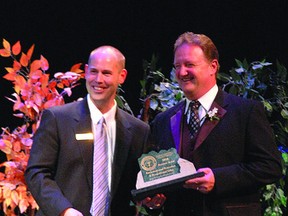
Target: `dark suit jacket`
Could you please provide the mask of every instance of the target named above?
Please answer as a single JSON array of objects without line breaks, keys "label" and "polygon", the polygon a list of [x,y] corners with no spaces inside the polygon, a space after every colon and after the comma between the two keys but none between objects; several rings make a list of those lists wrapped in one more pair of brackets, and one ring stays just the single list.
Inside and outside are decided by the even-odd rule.
[{"label": "dark suit jacket", "polygon": [[[194,215],[246,215],[260,215],[259,189],[264,185],[275,181],[281,177],[281,157],[274,140],[274,136],[265,115],[263,106],[260,102],[248,100],[219,91],[211,107],[217,107],[220,120],[209,121],[207,118],[201,127],[196,141],[195,148],[189,160],[195,164],[196,169],[204,167],[210,167],[215,175],[215,187],[208,195],[204,195],[197,191],[184,189],[167,194],[167,200],[164,209],[165,215],[179,215],[183,216]],[[151,126],[153,143],[157,146],[156,150],[174,148],[178,148],[181,141],[181,122],[184,110],[184,101],[167,111],[156,116]]]},{"label": "dark suit jacket", "polygon": [[[44,111],[40,126],[33,138],[33,144],[29,161],[25,176],[29,189],[41,208],[36,215],[56,216],[60,214],[63,210],[69,207],[73,207],[81,212],[86,216],[90,215],[89,212],[92,200],[92,188],[93,140],[76,140],[75,135],[92,132],[90,114],[87,102],[87,97],[84,100],[49,109]],[[138,119],[118,108],[116,115],[116,141],[113,166],[112,170],[111,215],[135,215],[135,209],[129,206],[131,195],[130,191],[135,188],[136,178],[139,168],[137,160],[143,152],[144,146],[149,135],[149,126]]]}]

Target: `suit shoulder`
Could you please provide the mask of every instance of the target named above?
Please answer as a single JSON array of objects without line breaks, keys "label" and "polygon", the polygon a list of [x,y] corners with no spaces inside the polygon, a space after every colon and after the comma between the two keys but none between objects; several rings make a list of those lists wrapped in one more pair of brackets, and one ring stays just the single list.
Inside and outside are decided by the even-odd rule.
[{"label": "suit shoulder", "polygon": [[185,103],[186,102],[182,101],[180,102],[174,106],[164,111],[159,113],[155,116],[155,120],[159,120],[165,118],[169,118],[169,120],[171,116],[172,116],[184,107]]},{"label": "suit shoulder", "polygon": [[44,115],[48,113],[53,113],[54,116],[63,116],[61,117],[68,116],[72,116],[76,113],[81,114],[79,113],[84,113],[88,112],[88,105],[85,99],[80,101],[76,101],[61,105],[48,108],[43,112]]},{"label": "suit shoulder", "polygon": [[224,101],[230,104],[232,104],[236,105],[240,107],[247,106],[253,106],[258,105],[259,107],[259,105],[263,106],[261,102],[256,100],[244,98],[244,97],[237,96],[232,94],[228,93],[225,92],[224,95],[225,95],[225,99]]},{"label": "suit shoulder", "polygon": [[145,127],[149,127],[149,125],[143,121],[137,118],[129,113],[128,113],[125,111],[119,108],[118,107],[117,115],[122,116],[120,117],[131,124],[131,125]]}]

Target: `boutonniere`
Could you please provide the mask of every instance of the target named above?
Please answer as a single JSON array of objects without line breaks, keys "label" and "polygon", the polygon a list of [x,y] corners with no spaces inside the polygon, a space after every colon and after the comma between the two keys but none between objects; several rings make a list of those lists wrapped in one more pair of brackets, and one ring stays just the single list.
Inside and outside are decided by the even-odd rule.
[{"label": "boutonniere", "polygon": [[81,134],[75,134],[76,140],[93,140],[93,133],[83,133]]},{"label": "boutonniere", "polygon": [[208,112],[205,116],[207,119],[208,117],[210,121],[214,121],[215,120],[219,121],[220,119],[217,114],[218,112],[218,108],[214,107],[212,110],[208,111]]}]

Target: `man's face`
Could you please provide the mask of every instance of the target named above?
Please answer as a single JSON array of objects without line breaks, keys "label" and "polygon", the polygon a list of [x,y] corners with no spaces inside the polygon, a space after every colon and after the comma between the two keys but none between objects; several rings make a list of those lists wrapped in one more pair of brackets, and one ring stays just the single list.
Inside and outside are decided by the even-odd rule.
[{"label": "man's face", "polygon": [[109,50],[104,50],[106,51],[101,51],[94,53],[91,59],[90,64],[85,66],[85,70],[86,86],[88,92],[93,102],[102,113],[104,113],[110,109],[114,104],[114,100],[117,90],[119,84],[123,84],[125,80],[127,74],[126,70],[121,68],[119,61],[113,51]]},{"label": "man's face", "polygon": [[218,63],[217,59],[210,62],[206,59],[202,50],[199,46],[187,44],[183,44],[175,50],[174,61],[174,65],[176,74],[176,78],[178,82],[180,87],[183,91],[185,95],[188,99],[193,100],[200,98],[202,96],[213,87],[216,83],[216,74]]}]

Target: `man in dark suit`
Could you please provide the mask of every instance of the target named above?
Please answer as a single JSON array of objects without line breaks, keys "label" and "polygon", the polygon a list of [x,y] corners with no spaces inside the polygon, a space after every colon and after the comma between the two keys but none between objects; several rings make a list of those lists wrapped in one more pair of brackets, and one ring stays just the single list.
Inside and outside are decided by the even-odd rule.
[{"label": "man in dark suit", "polygon": [[[109,210],[103,214],[92,213],[93,216],[104,215],[135,215],[135,209],[129,205],[131,198],[130,191],[135,188],[136,178],[139,168],[137,160],[143,152],[149,133],[149,125],[134,117],[117,107],[115,97],[118,85],[124,83],[127,73],[125,66],[125,59],[122,53],[114,47],[108,46],[102,46],[91,52],[88,63],[85,67],[85,75],[88,94],[83,100],[52,108],[44,111],[40,125],[33,139],[33,144],[25,176],[30,191],[40,207],[36,215],[57,216],[86,216],[91,215],[90,210],[92,204],[93,184],[93,145],[98,141],[93,139],[94,127],[101,118],[105,118],[108,147],[108,175],[109,193],[105,208]],[[95,175],[96,179],[100,177]]]},{"label": "man in dark suit", "polygon": [[[188,32],[181,35],[176,41],[174,48],[174,65],[177,80],[186,97],[184,101],[164,112],[157,115],[151,125],[153,143],[158,150],[176,148],[181,157],[193,162],[198,172],[205,172],[204,176],[186,181],[180,190],[165,194],[167,199],[163,207],[164,215],[199,216],[220,216],[224,215],[251,216],[261,215],[259,189],[265,185],[277,181],[281,176],[281,157],[274,140],[273,134],[265,115],[263,105],[259,102],[245,99],[225,93],[218,88],[216,82],[216,76],[219,69],[218,56],[218,51],[211,39],[204,35]],[[196,103],[200,102],[199,106],[194,110],[189,109],[189,102]]]}]

